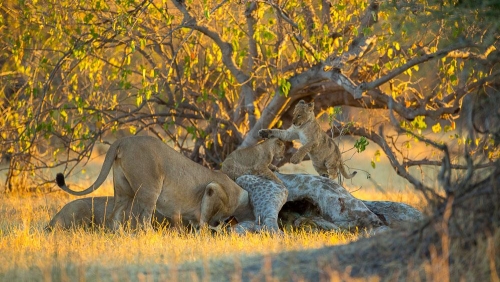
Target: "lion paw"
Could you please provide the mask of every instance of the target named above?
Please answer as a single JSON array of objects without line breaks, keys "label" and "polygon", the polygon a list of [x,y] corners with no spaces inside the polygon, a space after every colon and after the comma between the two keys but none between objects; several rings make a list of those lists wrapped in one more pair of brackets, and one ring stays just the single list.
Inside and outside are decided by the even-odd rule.
[{"label": "lion paw", "polygon": [[269,166],[269,169],[273,172],[279,172],[279,168],[275,166]]},{"label": "lion paw", "polygon": [[298,155],[297,154],[293,155],[290,159],[290,162],[293,164],[298,164],[301,160],[302,158]]},{"label": "lion paw", "polygon": [[262,129],[258,131],[258,135],[262,138],[270,138],[271,134],[271,130],[267,129]]}]

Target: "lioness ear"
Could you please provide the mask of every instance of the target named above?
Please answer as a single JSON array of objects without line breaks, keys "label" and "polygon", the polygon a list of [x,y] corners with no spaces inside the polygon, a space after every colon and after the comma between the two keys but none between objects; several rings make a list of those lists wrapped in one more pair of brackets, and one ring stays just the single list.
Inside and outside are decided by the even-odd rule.
[{"label": "lioness ear", "polygon": [[215,182],[212,182],[207,185],[205,193],[207,197],[217,197],[225,204],[227,204],[229,199],[228,200],[228,196],[225,190],[220,184]]},{"label": "lioness ear", "polygon": [[221,185],[214,182],[210,182],[206,187],[202,200],[201,204],[200,225],[210,224],[213,218],[219,211],[224,210],[228,203],[229,198],[227,194]]},{"label": "lioness ear", "polygon": [[305,104],[305,101],[303,100],[301,100],[297,103],[300,104]]},{"label": "lioness ear", "polygon": [[309,108],[313,109],[314,107],[314,102],[310,102],[308,105]]}]

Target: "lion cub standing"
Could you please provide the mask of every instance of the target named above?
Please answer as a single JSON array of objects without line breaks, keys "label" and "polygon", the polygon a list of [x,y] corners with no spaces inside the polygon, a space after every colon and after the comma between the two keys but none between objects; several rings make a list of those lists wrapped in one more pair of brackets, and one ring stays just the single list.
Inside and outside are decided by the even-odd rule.
[{"label": "lion cub standing", "polygon": [[296,106],[293,113],[292,126],[286,130],[272,129],[263,129],[259,130],[259,135],[263,138],[279,138],[286,141],[299,140],[303,146],[299,148],[297,152],[291,157],[290,161],[295,164],[299,163],[304,157],[308,154],[316,171],[322,176],[329,177],[333,179],[337,178],[339,169],[344,178],[351,179],[357,172],[353,172],[352,174],[348,174],[345,169],[342,162],[340,150],[332,139],[325,132],[321,130],[320,126],[314,115],[314,102],[306,104],[302,99]]},{"label": "lion cub standing", "polygon": [[229,154],[222,164],[221,171],[227,174],[231,179],[235,180],[240,176],[247,174],[256,175],[260,175],[277,183],[282,184],[282,181],[274,175],[273,171],[278,171],[278,168],[272,164],[273,158],[280,159],[284,157],[285,147],[284,142],[277,138],[272,138],[253,146],[236,150]]}]

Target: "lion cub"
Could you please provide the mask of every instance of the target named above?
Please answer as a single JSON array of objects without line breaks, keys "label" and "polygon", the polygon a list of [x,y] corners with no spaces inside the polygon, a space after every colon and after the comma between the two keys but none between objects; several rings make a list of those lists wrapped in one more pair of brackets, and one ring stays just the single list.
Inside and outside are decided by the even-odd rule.
[{"label": "lion cub", "polygon": [[286,130],[272,129],[263,129],[259,130],[259,136],[263,138],[279,138],[286,141],[299,140],[303,144],[294,155],[290,159],[291,163],[297,164],[308,154],[316,171],[322,176],[329,177],[333,179],[337,178],[339,169],[344,178],[351,179],[357,173],[356,171],[351,174],[347,173],[343,165],[340,151],[334,141],[325,132],[321,130],[320,126],[314,115],[314,102],[306,104],[302,99],[296,106],[293,113],[292,126]]},{"label": "lion cub", "polygon": [[231,179],[235,180],[240,176],[247,174],[256,175],[260,175],[277,183],[282,184],[282,181],[274,175],[273,171],[278,171],[278,168],[272,164],[273,158],[280,159],[284,157],[285,147],[284,142],[277,138],[271,138],[253,146],[236,150],[229,154],[222,164],[221,171],[227,174]]}]

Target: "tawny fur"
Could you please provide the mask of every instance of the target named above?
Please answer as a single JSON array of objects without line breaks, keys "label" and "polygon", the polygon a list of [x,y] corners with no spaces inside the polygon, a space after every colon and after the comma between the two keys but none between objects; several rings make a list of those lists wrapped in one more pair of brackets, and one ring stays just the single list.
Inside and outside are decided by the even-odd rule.
[{"label": "tawny fur", "polygon": [[[114,197],[101,196],[103,197],[83,198],[72,201],[63,206],[52,218],[45,228],[48,231],[56,229],[63,229],[65,230],[75,228],[104,228],[108,218],[112,211],[114,206]],[[124,217],[129,225],[131,229],[135,229],[137,225],[137,219],[135,215],[139,212],[138,207],[133,205],[133,203],[128,203],[126,209]],[[152,225],[156,230],[173,222],[156,211],[153,216]]]},{"label": "tawny fur", "polygon": [[100,173],[94,184],[80,193],[66,187],[63,174],[58,174],[56,179],[59,187],[71,194],[79,196],[86,195],[99,188],[113,167],[114,193],[114,207],[106,227],[116,230],[124,222],[123,215],[128,203],[133,200],[140,210],[138,214],[140,226],[147,228],[151,227],[151,220],[154,209],[168,218],[179,219],[195,223],[214,225],[232,215],[245,217],[249,209],[248,193],[240,187],[225,174],[218,171],[213,171],[194,162],[176,151],[157,138],[145,136],[133,136],[118,140],[112,144],[107,153]]},{"label": "tawny fur", "polygon": [[263,129],[259,130],[259,135],[263,138],[278,138],[285,141],[300,140],[302,145],[295,154],[291,157],[290,162],[296,164],[302,161],[307,153],[312,161],[313,166],[319,175],[335,179],[337,178],[339,169],[344,178],[351,179],[357,172],[348,174],[345,169],[341,158],[341,154],[339,149],[332,138],[327,135],[321,128],[319,123],[316,119],[314,113],[314,103],[305,103],[302,99],[295,107],[293,114],[292,126],[286,130],[272,129]]},{"label": "tawny fur", "polygon": [[222,164],[221,170],[234,180],[243,175],[258,175],[281,184],[281,180],[274,175],[273,171],[278,171],[278,168],[271,163],[275,157],[278,160],[284,157],[285,145],[279,138],[271,138],[253,146],[236,150],[229,154]]}]

